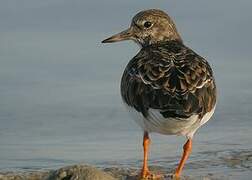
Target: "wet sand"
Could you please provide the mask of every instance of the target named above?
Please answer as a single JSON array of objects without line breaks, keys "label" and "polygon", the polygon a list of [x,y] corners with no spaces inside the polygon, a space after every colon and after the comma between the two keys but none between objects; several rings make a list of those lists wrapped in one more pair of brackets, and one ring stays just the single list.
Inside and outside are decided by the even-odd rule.
[{"label": "wet sand", "polygon": [[[234,151],[214,151],[201,153],[197,153],[197,157],[191,157],[186,166],[181,180],[250,180],[252,176],[252,150],[236,150]],[[110,164],[105,166],[103,165],[95,167],[87,165],[76,165],[68,166],[54,170],[25,170],[14,172],[4,172],[0,173],[0,180],[21,180],[25,179],[30,180],[72,180],[76,179],[85,180],[113,180],[117,179],[124,180],[134,180],[139,179],[138,176],[141,161],[130,164]],[[149,167],[154,174],[161,174],[165,180],[173,179],[172,173],[176,166],[175,161],[176,157],[167,161],[163,161],[160,159],[154,161],[150,161],[151,166]]]}]

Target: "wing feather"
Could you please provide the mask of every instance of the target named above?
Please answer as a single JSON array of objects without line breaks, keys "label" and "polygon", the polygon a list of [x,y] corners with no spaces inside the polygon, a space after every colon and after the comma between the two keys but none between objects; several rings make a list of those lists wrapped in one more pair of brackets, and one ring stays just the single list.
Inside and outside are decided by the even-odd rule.
[{"label": "wing feather", "polygon": [[163,117],[167,118],[171,117],[186,118],[196,114],[202,116],[206,113],[211,111],[215,104],[216,100],[216,89],[212,71],[210,66],[206,60],[187,47],[179,42],[170,42],[157,46],[149,46],[142,49],[129,63],[126,68],[121,81],[121,92],[123,99],[129,106],[134,107],[137,111],[142,112],[143,116],[148,116],[148,109],[150,108],[159,110]]}]

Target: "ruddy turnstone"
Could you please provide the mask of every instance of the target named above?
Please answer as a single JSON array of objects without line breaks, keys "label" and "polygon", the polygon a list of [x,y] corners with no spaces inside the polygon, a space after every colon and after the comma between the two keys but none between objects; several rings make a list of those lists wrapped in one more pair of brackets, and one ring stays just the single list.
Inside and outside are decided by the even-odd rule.
[{"label": "ruddy turnstone", "polygon": [[121,94],[123,101],[134,116],[136,121],[144,131],[143,142],[144,156],[143,165],[141,173],[141,178],[154,178],[155,176],[150,173],[147,163],[149,146],[150,142],[149,133],[154,132],[169,135],[181,135],[186,137],[187,141],[184,145],[183,155],[175,172],[175,177],[179,177],[192,149],[192,141],[195,131],[208,121],[214,113],[216,102],[216,87],[211,67],[205,59],[186,46],[184,44],[172,20],[164,11],[153,9],[140,12],[133,17],[130,28],[101,42],[105,43],[109,43],[126,40],[133,40],[141,46],[141,50],[128,64],[123,74],[121,81]]}]

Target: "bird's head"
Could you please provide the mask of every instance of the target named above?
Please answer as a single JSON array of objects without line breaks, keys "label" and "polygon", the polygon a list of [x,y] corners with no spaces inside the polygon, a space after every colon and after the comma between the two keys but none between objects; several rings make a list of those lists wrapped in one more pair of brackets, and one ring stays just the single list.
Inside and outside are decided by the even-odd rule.
[{"label": "bird's head", "polygon": [[130,27],[126,30],[121,32],[106,39],[101,42],[104,43],[109,43],[121,41],[126,40],[132,40],[143,46],[159,43],[159,42],[175,40],[182,41],[180,36],[173,21],[172,20],[166,13],[160,10],[155,9],[151,9],[149,10],[141,11],[133,17]]}]

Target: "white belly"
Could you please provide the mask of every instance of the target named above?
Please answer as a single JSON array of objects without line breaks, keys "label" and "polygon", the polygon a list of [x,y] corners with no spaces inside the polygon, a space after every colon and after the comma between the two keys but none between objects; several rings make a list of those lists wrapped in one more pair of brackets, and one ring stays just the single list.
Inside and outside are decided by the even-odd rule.
[{"label": "white belly", "polygon": [[150,132],[154,132],[162,134],[175,135],[181,135],[185,136],[189,138],[192,138],[197,129],[208,121],[212,116],[214,112],[215,108],[215,107],[209,112],[204,115],[203,118],[200,119],[198,115],[193,115],[190,117],[185,119],[177,118],[165,118],[160,114],[158,110],[154,109],[149,109],[148,114],[150,115],[146,118],[142,115],[143,114],[138,112],[133,108],[132,108],[127,105],[126,106],[133,118],[140,127],[145,131]]}]

